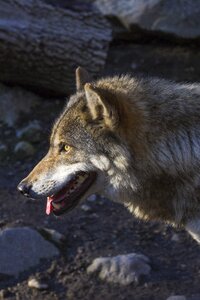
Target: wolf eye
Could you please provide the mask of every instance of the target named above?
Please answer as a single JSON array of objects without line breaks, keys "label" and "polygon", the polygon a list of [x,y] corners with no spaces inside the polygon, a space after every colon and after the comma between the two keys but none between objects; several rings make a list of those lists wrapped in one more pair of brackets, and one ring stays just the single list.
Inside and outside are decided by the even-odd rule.
[{"label": "wolf eye", "polygon": [[71,150],[71,146],[67,145],[64,145],[64,150],[65,152],[69,152]]}]

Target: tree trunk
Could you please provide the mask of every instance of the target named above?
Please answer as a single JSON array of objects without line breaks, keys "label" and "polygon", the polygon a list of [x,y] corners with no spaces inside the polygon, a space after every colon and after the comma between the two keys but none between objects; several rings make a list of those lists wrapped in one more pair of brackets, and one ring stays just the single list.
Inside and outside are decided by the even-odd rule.
[{"label": "tree trunk", "polygon": [[75,7],[71,9],[66,9],[55,7],[37,0],[1,0],[0,7],[0,81],[11,84],[26,86],[40,92],[45,92],[54,95],[67,95],[75,85],[74,75],[75,67],[80,66],[84,67],[93,75],[98,74],[104,65],[107,54],[108,46],[111,39],[111,30],[109,25],[105,19],[95,11],[90,10],[84,11],[80,11]]}]

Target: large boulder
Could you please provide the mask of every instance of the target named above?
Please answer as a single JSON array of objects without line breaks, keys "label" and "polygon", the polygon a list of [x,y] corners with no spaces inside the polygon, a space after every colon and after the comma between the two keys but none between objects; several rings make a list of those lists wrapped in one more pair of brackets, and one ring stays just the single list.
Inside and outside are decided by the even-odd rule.
[{"label": "large boulder", "polygon": [[199,1],[193,0],[140,0],[96,0],[95,3],[98,8],[104,16],[111,17],[115,17],[129,30],[137,31],[138,29],[157,33],[169,34],[180,38],[189,39],[200,38],[200,6]]},{"label": "large boulder", "polygon": [[51,243],[46,240],[35,230],[31,228],[27,227],[20,227],[16,228],[7,228],[0,231],[0,273],[13,276],[18,276],[20,273],[38,265],[41,259],[50,259],[54,257],[59,255],[59,250]]}]

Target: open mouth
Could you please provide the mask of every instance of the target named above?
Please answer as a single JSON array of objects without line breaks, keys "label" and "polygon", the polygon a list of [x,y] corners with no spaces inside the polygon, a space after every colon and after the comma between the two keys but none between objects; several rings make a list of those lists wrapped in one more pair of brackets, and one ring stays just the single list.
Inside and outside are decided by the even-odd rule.
[{"label": "open mouth", "polygon": [[68,184],[55,194],[47,198],[46,212],[48,215],[52,212],[57,216],[58,216],[74,208],[79,202],[82,197],[89,188],[92,185],[96,178],[96,173],[94,172],[83,172],[81,171],[74,175],[74,177],[67,183]]}]

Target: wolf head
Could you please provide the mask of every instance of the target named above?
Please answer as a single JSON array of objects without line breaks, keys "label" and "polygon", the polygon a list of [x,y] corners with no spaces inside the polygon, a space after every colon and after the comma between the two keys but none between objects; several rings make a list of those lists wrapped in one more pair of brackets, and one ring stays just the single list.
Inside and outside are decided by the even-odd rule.
[{"label": "wolf head", "polygon": [[123,105],[120,96],[115,93],[115,89],[108,89],[112,83],[97,84],[97,82],[91,82],[89,75],[85,70],[79,67],[76,71],[76,83],[77,93],[71,96],[64,110],[53,126],[50,142],[49,150],[45,157],[41,160],[27,177],[20,182],[18,189],[26,196],[33,198],[47,198],[47,211],[48,215],[52,210],[55,215],[59,215],[75,207],[81,200],[94,193],[101,193],[115,200],[119,198],[123,197],[121,190],[133,184],[133,180],[130,180],[127,170],[131,168],[130,162],[131,156],[128,145],[126,141],[126,133],[128,122],[134,122],[129,118],[125,118],[128,107]]}]

